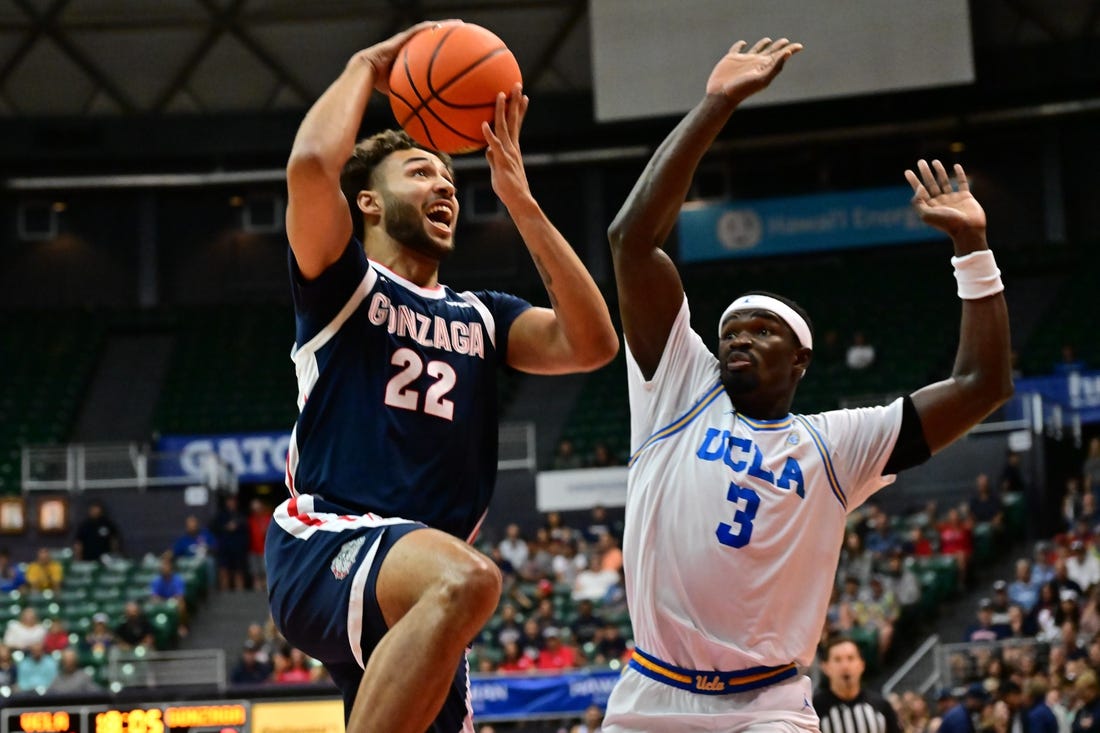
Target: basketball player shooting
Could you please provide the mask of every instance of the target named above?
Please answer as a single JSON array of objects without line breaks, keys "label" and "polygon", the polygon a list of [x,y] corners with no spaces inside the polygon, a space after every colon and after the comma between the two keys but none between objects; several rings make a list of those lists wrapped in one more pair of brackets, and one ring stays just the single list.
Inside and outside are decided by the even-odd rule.
[{"label": "basketball player shooting", "polygon": [[290,643],[323,662],[343,693],[348,732],[472,732],[465,649],[498,604],[501,578],[493,562],[470,547],[491,497],[497,465],[496,372],[505,364],[527,372],[553,374],[596,369],[613,359],[619,344],[604,300],[577,256],[540,209],[529,188],[518,143],[527,102],[519,87],[497,98],[494,123],[483,127],[493,188],[514,221],[543,278],[553,308],[539,308],[513,296],[491,291],[456,292],[438,283],[439,263],[452,252],[459,208],[450,158],[418,146],[403,132],[385,131],[356,144],[356,135],[373,88],[383,92],[397,51],[426,22],[357,53],[308,113],[297,132],[287,167],[289,260],[297,329],[293,357],[299,387],[299,417],[293,430],[287,462],[288,499],[276,509],[267,540],[266,556],[272,616]]},{"label": "basketball player shooting", "polygon": [[717,323],[717,359],[689,325],[689,306],[676,267],[661,247],[673,228],[699,162],[739,103],[769,84],[801,44],[763,38],[750,49],[740,41],[713,67],[704,97],[659,146],[609,230],[626,343],[632,441],[624,540],[626,589],[638,648],[610,698],[603,731],[818,731],[810,681],[798,668],[811,665],[828,603],[848,513],[893,479],[896,472],[920,463],[962,435],[1011,396],[1008,319],[999,272],[986,242],[984,212],[970,192],[961,167],[954,185],[938,161],[906,172],[921,219],[951,236],[962,311],[960,342],[952,375],[885,406],[802,415],[789,412],[799,382],[811,364],[814,331],[806,311],[785,297],[757,292],[736,296]]}]

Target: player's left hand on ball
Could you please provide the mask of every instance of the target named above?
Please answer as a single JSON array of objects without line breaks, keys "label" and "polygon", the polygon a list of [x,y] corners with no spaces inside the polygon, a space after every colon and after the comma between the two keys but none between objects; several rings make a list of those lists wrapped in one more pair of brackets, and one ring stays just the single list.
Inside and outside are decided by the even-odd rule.
[{"label": "player's left hand on ball", "polygon": [[529,103],[529,98],[523,94],[521,84],[517,83],[507,97],[502,91],[497,97],[494,123],[491,127],[487,121],[481,125],[487,144],[486,156],[490,167],[492,183],[494,190],[507,207],[509,195],[529,191],[519,144],[520,131]]}]

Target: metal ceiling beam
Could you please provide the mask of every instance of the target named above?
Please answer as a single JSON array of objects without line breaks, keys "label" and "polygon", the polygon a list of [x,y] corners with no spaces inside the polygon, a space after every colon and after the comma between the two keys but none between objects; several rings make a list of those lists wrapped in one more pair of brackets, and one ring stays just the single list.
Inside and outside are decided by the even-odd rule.
[{"label": "metal ceiling beam", "polygon": [[[227,31],[246,47],[253,55],[273,72],[282,84],[292,89],[301,99],[303,103],[308,104],[313,101],[314,93],[293,72],[274,57],[265,47],[249,34],[241,24],[239,13],[235,13],[231,16],[226,18]],[[218,14],[219,10],[214,0],[197,0],[213,15]]]},{"label": "metal ceiling beam", "polygon": [[238,15],[246,0],[234,0],[233,4],[222,11],[210,14],[206,21],[207,32],[157,98],[151,107],[151,111],[159,113],[163,111],[175,96],[183,89],[194,72],[216,42],[228,30],[228,18]]},{"label": "metal ceiling beam", "polygon": [[126,113],[134,113],[138,108],[127,94],[111,80],[108,76],[63,33],[57,23],[57,16],[67,1],[56,3],[43,16],[38,16],[34,6],[27,0],[13,0],[17,5],[40,26],[42,33],[47,36],[104,92]]},{"label": "metal ceiling beam", "polygon": [[574,0],[568,16],[549,41],[543,51],[532,66],[531,71],[528,75],[529,80],[524,84],[530,88],[535,88],[541,79],[552,66],[553,62],[565,41],[587,13],[587,0]]},{"label": "metal ceiling beam", "polygon": [[56,18],[68,4],[71,0],[56,0],[49,8],[39,17],[32,11],[23,10],[33,23],[19,45],[0,69],[0,87],[4,84],[9,76],[33,48],[40,37],[45,34],[46,24],[55,22]]}]

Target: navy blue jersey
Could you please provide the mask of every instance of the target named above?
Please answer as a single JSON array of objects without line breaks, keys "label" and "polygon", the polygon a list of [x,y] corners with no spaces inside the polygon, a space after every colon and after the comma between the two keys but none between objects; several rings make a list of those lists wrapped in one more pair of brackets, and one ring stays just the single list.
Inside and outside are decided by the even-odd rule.
[{"label": "navy blue jersey", "polygon": [[458,293],[444,286],[421,288],[366,258],[360,243],[353,237],[340,259],[313,281],[305,281],[291,252],[292,289],[296,315],[296,340],[293,355],[299,388],[299,414],[288,453],[287,484],[292,494],[312,493],[355,512],[416,520],[466,540],[476,528],[491,499],[497,467],[497,370],[505,362],[509,326],[531,304],[514,296],[488,291]]}]

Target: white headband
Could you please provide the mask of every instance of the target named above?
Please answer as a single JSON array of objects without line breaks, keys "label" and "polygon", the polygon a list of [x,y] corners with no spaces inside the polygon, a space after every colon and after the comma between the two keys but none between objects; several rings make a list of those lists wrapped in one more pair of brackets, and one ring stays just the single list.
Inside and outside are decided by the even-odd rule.
[{"label": "white headband", "polygon": [[729,305],[725,310],[719,320],[719,335],[721,335],[722,325],[731,314],[739,311],[760,309],[772,312],[784,321],[793,331],[802,346],[812,349],[812,338],[809,326],[803,317],[788,305],[772,297],[758,294],[751,294],[740,297]]}]

